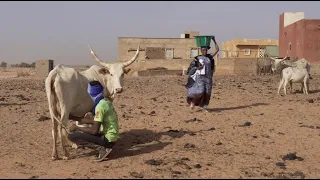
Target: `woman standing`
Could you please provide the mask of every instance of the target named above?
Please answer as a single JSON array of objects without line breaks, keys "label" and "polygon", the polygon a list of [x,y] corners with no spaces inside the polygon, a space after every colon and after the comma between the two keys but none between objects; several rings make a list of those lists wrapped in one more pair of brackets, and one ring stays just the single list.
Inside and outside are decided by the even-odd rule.
[{"label": "woman standing", "polygon": [[215,63],[213,57],[217,54],[219,50],[219,46],[216,42],[215,38],[213,35],[212,39],[215,45],[216,50],[215,51],[211,56],[211,54],[207,54],[208,49],[210,49],[210,47],[201,47],[201,54],[203,55],[197,56],[195,58],[191,63],[187,71],[188,77],[188,83],[186,84],[187,92],[187,102],[190,106],[190,108],[193,108],[194,106],[198,106],[202,108],[206,111],[208,110],[206,109],[209,104],[212,90],[212,80],[213,74],[215,70]]}]

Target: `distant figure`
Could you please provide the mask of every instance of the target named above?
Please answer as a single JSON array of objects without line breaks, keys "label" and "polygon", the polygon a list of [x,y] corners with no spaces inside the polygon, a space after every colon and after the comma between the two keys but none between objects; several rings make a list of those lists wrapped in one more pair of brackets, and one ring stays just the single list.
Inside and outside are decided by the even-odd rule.
[{"label": "distant figure", "polygon": [[198,106],[202,108],[207,112],[207,107],[209,104],[211,96],[213,79],[213,74],[215,70],[215,64],[214,59],[213,57],[217,54],[219,50],[219,47],[216,41],[214,36],[212,39],[215,45],[216,51],[211,55],[212,54],[207,54],[208,49],[210,49],[210,47],[201,47],[201,51],[202,55],[198,56],[196,56],[194,60],[191,62],[189,67],[187,71],[188,77],[188,81],[186,85],[187,91],[187,102],[190,106],[191,110],[192,108],[193,110],[194,106]]},{"label": "distant figure", "polygon": [[68,137],[70,140],[78,145],[82,145],[96,148],[99,150],[99,154],[97,160],[95,160],[99,162],[104,160],[112,150],[112,148],[117,140],[119,135],[118,122],[117,116],[111,101],[109,100],[107,96],[104,96],[103,86],[97,81],[93,81],[88,84],[88,92],[94,103],[93,113],[94,117],[86,117],[82,118],[72,117],[74,116],[68,118],[79,122],[79,124],[91,124],[91,127],[80,127],[74,124],[70,128],[70,132],[72,132]]}]

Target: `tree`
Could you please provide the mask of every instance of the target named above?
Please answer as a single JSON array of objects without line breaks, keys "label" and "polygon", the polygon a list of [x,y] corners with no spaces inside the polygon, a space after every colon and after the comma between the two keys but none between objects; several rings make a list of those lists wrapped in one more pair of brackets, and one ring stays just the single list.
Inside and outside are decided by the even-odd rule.
[{"label": "tree", "polygon": [[7,63],[6,62],[2,62],[0,65],[0,67],[7,67]]}]

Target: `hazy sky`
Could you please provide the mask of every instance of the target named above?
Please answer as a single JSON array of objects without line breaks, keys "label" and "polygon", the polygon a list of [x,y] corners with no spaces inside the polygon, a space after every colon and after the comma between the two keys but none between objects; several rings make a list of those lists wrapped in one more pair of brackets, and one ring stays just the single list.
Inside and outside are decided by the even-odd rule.
[{"label": "hazy sky", "polygon": [[320,18],[320,2],[304,1],[298,2],[294,1],[236,2],[198,1],[174,2],[170,1],[164,2],[159,1],[143,2],[135,1],[129,2],[121,1],[117,2],[107,1],[86,1],[72,2],[62,1],[8,2],[0,1],[0,62],[5,61],[9,63],[31,62],[42,59],[54,59],[56,64],[95,64],[87,45],[91,44],[100,59],[107,61],[117,60],[117,37],[179,37],[186,30],[199,31],[201,35],[214,34],[220,46],[223,41],[241,37],[251,39],[265,38],[278,39],[279,15],[284,12],[294,12],[301,11],[305,12],[305,18]]}]

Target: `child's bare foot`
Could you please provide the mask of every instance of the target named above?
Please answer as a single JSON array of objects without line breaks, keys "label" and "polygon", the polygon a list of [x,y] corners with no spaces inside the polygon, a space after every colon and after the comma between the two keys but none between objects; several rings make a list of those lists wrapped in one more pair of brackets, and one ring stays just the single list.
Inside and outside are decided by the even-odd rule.
[{"label": "child's bare foot", "polygon": [[202,110],[206,112],[208,112],[206,105],[205,107],[202,107]]}]

